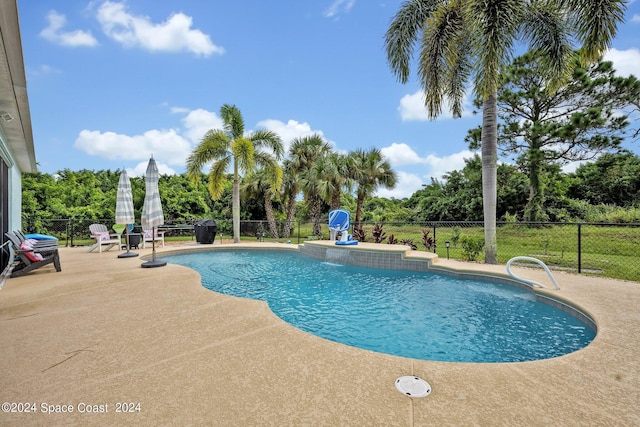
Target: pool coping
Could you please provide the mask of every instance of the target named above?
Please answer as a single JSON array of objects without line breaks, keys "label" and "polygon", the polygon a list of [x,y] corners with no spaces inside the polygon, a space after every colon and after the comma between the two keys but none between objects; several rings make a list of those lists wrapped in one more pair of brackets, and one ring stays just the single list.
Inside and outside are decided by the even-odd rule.
[{"label": "pool coping", "polygon": [[[0,293],[0,320],[2,400],[77,404],[82,401],[97,404],[125,399],[141,401],[143,411],[135,414],[41,414],[0,413],[2,424],[77,424],[92,425],[117,424],[167,425],[178,419],[187,424],[262,425],[549,425],[640,425],[639,392],[640,361],[636,353],[640,347],[640,283],[553,272],[562,288],[535,291],[582,307],[598,326],[597,336],[588,347],[565,356],[533,362],[503,363],[460,363],[421,361],[371,352],[327,341],[296,329],[271,313],[266,303],[226,296],[206,290],[200,284],[197,272],[175,265],[152,269],[140,269],[141,258],[149,256],[151,249],[139,250],[140,258],[117,259],[117,251],[89,255],[83,248],[62,248],[62,273],[46,267],[20,278],[9,279]],[[412,374],[428,380],[434,391],[420,400],[401,395],[394,387],[395,378]],[[504,276],[505,267],[438,259],[433,265],[450,271]],[[271,243],[216,245],[212,248],[297,249],[297,245]],[[519,267],[513,270],[527,279],[545,282],[545,272]],[[201,250],[203,245],[166,246],[157,254]]]}]

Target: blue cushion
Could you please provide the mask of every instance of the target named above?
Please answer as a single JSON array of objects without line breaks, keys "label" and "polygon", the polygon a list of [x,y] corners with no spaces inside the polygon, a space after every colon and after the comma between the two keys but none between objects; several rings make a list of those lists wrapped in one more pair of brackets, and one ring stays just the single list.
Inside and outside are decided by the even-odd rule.
[{"label": "blue cushion", "polygon": [[52,236],[35,233],[33,234],[27,234],[25,237],[29,239],[42,240],[58,240],[56,237]]}]

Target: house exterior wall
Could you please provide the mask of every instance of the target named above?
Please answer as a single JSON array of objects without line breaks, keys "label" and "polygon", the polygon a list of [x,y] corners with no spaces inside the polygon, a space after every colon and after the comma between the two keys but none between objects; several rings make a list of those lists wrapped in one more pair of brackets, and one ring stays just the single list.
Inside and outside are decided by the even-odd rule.
[{"label": "house exterior wall", "polygon": [[[0,183],[0,191],[9,193],[0,199],[1,200],[7,200],[9,206],[2,206],[2,215],[8,215],[7,221],[9,230],[17,229],[21,228],[22,196],[22,182],[21,177],[22,173],[12,156],[5,141],[4,135],[0,131],[0,155],[8,170],[7,183],[4,182]],[[4,174],[0,179],[5,179]]]},{"label": "house exterior wall", "polygon": [[22,198],[22,174],[37,172],[29,106],[17,4],[17,0],[1,0],[0,5],[0,246],[0,271],[3,271],[12,255],[5,244],[6,240],[4,233],[21,228]]}]

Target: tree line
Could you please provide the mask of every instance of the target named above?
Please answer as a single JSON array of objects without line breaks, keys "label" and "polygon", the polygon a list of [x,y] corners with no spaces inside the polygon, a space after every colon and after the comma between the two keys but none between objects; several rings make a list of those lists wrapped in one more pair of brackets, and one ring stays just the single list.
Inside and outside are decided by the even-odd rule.
[{"label": "tree line", "polygon": [[[573,173],[563,173],[558,165],[545,168],[544,179],[547,191],[543,209],[548,221],[625,222],[640,222],[640,156],[627,151],[606,155],[580,166]],[[466,160],[464,168],[447,173],[442,181],[435,179],[406,199],[388,199],[372,196],[364,199],[359,221],[370,223],[396,222],[401,223],[436,221],[482,221],[482,164],[478,155]],[[55,219],[60,218],[105,219],[114,217],[117,187],[120,171],[98,170],[85,170],[73,171],[66,169],[53,174],[25,174],[23,178],[23,216],[31,218]],[[197,183],[186,173],[160,176],[159,189],[166,218],[190,222],[207,218],[228,220],[232,218],[232,182],[226,183],[218,200],[212,201],[204,172]],[[497,171],[498,191],[497,216],[502,221],[524,220],[528,201],[529,177],[515,165],[500,164]],[[241,206],[240,215],[242,220],[267,220],[264,193],[254,175],[240,181]],[[278,197],[270,199],[274,221],[282,222],[288,219],[287,207],[292,199],[295,206],[293,221],[311,221],[314,214],[310,201],[299,198],[289,199]],[[136,218],[140,218],[145,192],[144,177],[131,177]],[[358,202],[355,192],[341,191],[338,205],[354,213]],[[332,206],[329,199],[320,199],[320,215],[323,220]]]}]

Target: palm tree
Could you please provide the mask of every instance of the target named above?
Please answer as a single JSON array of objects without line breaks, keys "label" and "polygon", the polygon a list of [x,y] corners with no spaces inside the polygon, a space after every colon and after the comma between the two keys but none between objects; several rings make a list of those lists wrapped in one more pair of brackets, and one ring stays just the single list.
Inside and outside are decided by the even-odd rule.
[{"label": "palm tree", "polygon": [[240,205],[239,172],[250,173],[254,168],[256,161],[262,161],[262,156],[255,151],[265,146],[281,156],[283,149],[279,136],[269,130],[258,130],[245,137],[244,121],[240,111],[235,105],[224,104],[219,111],[224,124],[223,130],[217,129],[209,130],[187,159],[187,172],[195,182],[199,181],[201,168],[209,162],[213,162],[209,175],[209,190],[212,200],[220,199],[228,178],[226,172],[231,166],[233,170],[232,209],[234,243],[240,243]]},{"label": "palm tree", "polygon": [[330,159],[330,153],[323,153],[315,158],[310,167],[302,171],[300,175],[300,186],[308,206],[313,225],[313,236],[321,236],[321,229],[320,222],[323,211],[323,204],[330,200],[334,192],[334,178],[338,173],[335,166]]},{"label": "palm tree", "polygon": [[286,159],[283,164],[283,176],[282,195],[285,202],[285,224],[283,230],[283,238],[288,238],[290,235],[295,216],[296,199],[300,191],[297,174],[293,164],[289,159]]},{"label": "palm tree", "polygon": [[310,208],[312,218],[314,222],[314,235],[320,235],[319,218],[322,200],[321,193],[321,189],[318,187],[323,168],[317,165],[313,170],[313,165],[321,158],[326,156],[331,152],[331,148],[329,144],[323,140],[319,134],[315,134],[310,136],[300,137],[293,140],[289,150],[289,157],[285,166],[287,170],[288,179],[284,181],[289,185],[286,189],[288,194],[287,213],[287,222],[292,221],[295,213],[295,198],[300,191],[303,192],[305,200],[308,204]]},{"label": "palm tree", "polygon": [[348,161],[348,157],[344,154],[332,152],[329,155],[327,160],[331,163],[330,173],[324,177],[328,181],[326,199],[329,204],[331,209],[337,209],[341,207],[341,197],[343,190],[351,191],[354,184],[354,180],[351,176],[351,170]]},{"label": "palm tree", "polygon": [[418,74],[425,97],[425,104],[430,118],[435,119],[441,114],[443,101],[447,100],[453,116],[460,117],[462,112],[462,102],[468,81],[473,75],[475,95],[483,100],[482,138],[483,188],[483,203],[485,234],[485,263],[497,264],[496,221],[497,121],[496,117],[499,70],[509,62],[517,43],[523,43],[544,57],[549,91],[559,87],[569,76],[572,68],[573,40],[582,45],[579,51],[583,64],[596,61],[610,45],[618,24],[624,19],[625,3],[618,0],[598,1],[590,0],[408,0],[402,4],[386,32],[385,43],[388,60],[393,72],[402,83],[408,82],[411,61],[415,44],[419,42]]},{"label": "palm tree", "polygon": [[265,211],[270,233],[273,238],[278,238],[279,235],[274,213],[273,200],[279,197],[279,191],[283,181],[283,174],[282,169],[274,159],[268,166],[259,168],[257,171],[249,175],[243,179],[242,189],[245,194],[249,197],[263,198]]},{"label": "palm tree", "polygon": [[349,154],[349,167],[353,179],[356,183],[356,211],[355,224],[360,223],[362,216],[362,212],[364,201],[374,193],[380,186],[390,189],[395,187],[397,180],[396,174],[391,168],[389,162],[384,159],[379,149],[373,148],[367,151],[360,149],[355,150]]}]

